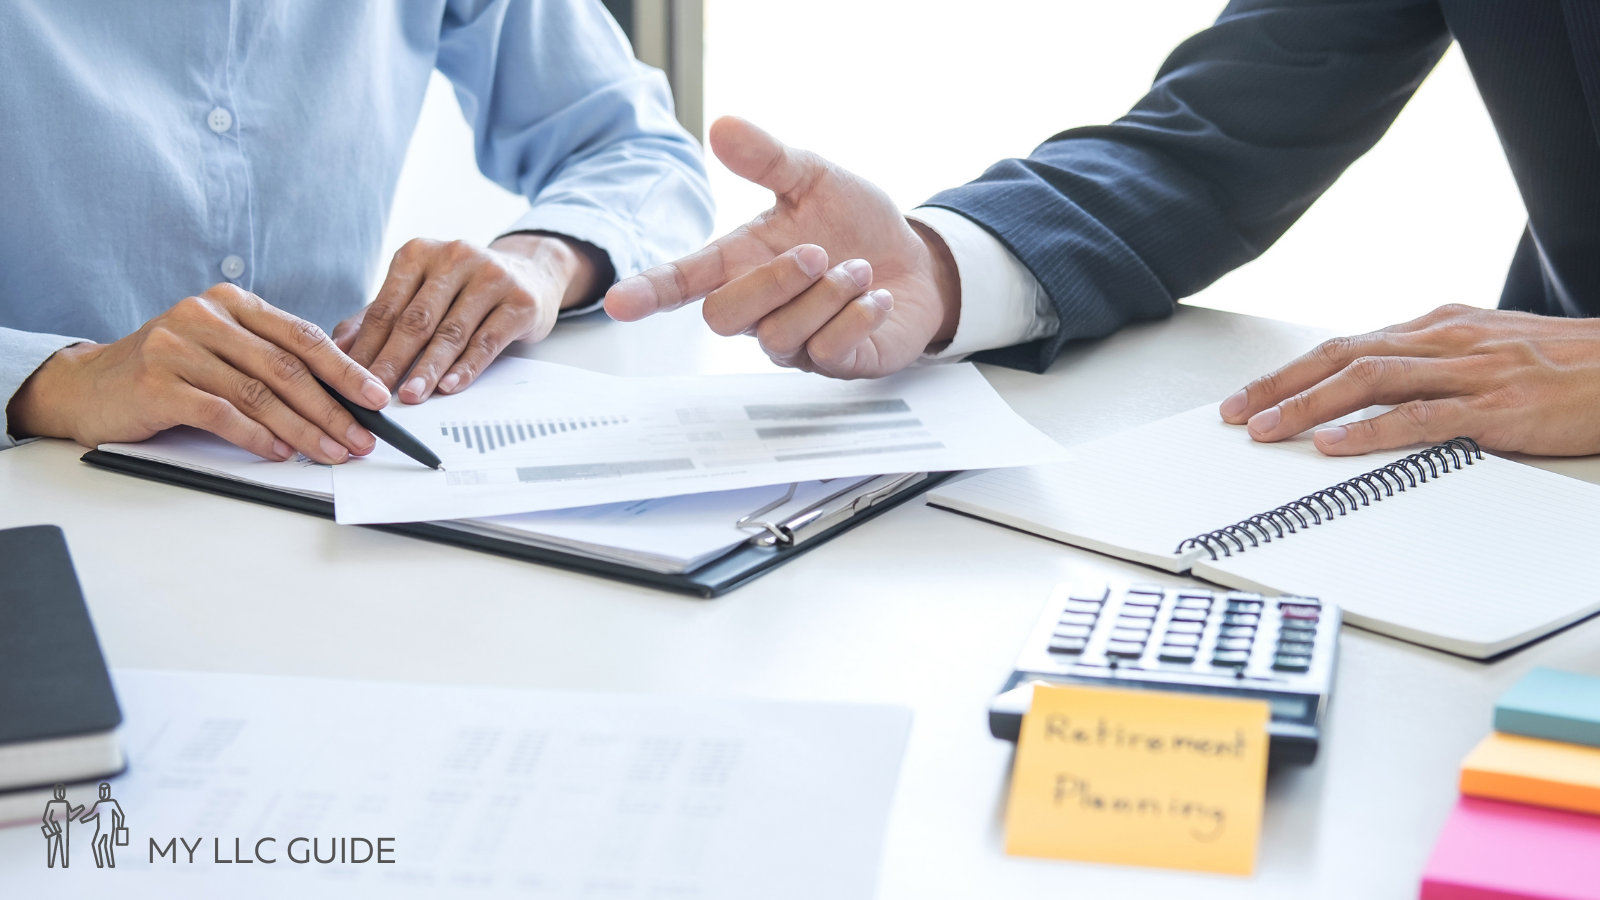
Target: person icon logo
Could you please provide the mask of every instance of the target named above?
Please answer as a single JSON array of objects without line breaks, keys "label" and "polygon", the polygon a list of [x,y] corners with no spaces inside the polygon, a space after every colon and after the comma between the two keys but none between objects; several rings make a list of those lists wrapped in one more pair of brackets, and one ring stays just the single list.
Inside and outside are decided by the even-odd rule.
[{"label": "person icon logo", "polygon": [[73,806],[66,798],[66,787],[62,784],[55,784],[53,791],[53,799],[46,802],[41,829],[47,841],[47,867],[55,867],[58,858],[63,869],[69,866],[70,827],[74,819],[85,825],[94,821],[95,830],[91,845],[97,868],[115,868],[114,848],[129,845],[129,833],[121,806],[111,795],[111,785],[103,781],[98,787],[98,800],[86,811],[84,806]]},{"label": "person icon logo", "polygon": [[98,800],[88,811],[81,814],[78,821],[86,824],[91,820],[95,822],[95,832],[92,845],[96,866],[100,868],[115,868],[114,847],[128,845],[128,830],[124,824],[124,815],[119,803],[111,797],[110,783],[101,782],[98,788]]},{"label": "person icon logo", "polygon": [[58,857],[62,868],[69,867],[70,836],[69,831],[71,821],[78,817],[85,809],[81,806],[73,807],[66,799],[65,785],[57,783],[52,790],[54,799],[47,801],[42,819],[42,830],[47,842],[47,867],[55,867]]}]

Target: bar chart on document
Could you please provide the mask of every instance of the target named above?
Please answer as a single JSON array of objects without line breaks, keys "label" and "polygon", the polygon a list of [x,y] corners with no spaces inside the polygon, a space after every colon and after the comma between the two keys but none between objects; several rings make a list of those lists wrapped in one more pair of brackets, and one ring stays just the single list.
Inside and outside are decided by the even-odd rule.
[{"label": "bar chart on document", "polygon": [[444,421],[440,423],[440,436],[482,455],[492,450],[544,437],[626,423],[626,417],[612,416],[603,417],[574,416],[565,418],[515,419],[500,419],[488,421]]},{"label": "bar chart on document", "polygon": [[[574,479],[598,479],[640,474],[695,471],[818,458],[942,449],[943,443],[931,435],[902,399],[826,403],[740,404],[683,407],[633,415],[571,415],[539,418],[441,422],[440,435],[475,453],[465,456],[466,469],[452,468],[446,478],[457,484],[562,482]],[[582,443],[596,459],[591,462],[563,462],[572,456],[571,446]],[[829,437],[824,447],[816,438]]]},{"label": "bar chart on document", "polygon": [[[736,403],[698,404],[622,413],[440,421],[439,435],[454,448],[443,479],[447,485],[542,485],[585,489],[585,485],[640,476],[657,476],[666,494],[686,492],[671,486],[681,478],[698,480],[701,474],[734,473],[790,463],[940,450],[946,445],[911,411],[905,399],[747,404]],[[764,483],[785,480],[781,475]]]},{"label": "bar chart on document", "polygon": [[421,438],[445,461],[444,472],[423,470],[386,447],[334,471],[338,520],[348,523],[430,520],[500,515],[837,477],[1032,464],[1061,458],[1061,448],[1013,414],[971,366],[947,366],[871,382],[842,382],[801,374],[596,379],[591,372],[563,387],[568,368],[542,363],[540,378],[483,383],[459,395],[389,410],[396,421]]}]

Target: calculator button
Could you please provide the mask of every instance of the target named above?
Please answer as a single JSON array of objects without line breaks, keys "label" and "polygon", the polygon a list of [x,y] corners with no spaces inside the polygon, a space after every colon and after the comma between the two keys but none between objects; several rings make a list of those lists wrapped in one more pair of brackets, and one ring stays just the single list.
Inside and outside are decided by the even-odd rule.
[{"label": "calculator button", "polygon": [[1287,624],[1280,630],[1279,639],[1282,641],[1295,641],[1314,642],[1316,633],[1315,630],[1308,628],[1291,627]]},{"label": "calculator button", "polygon": [[1049,652],[1056,654],[1073,655],[1081,654],[1088,643],[1085,638],[1071,637],[1057,637],[1052,640],[1048,647]]},{"label": "calculator button", "polygon": [[1253,613],[1259,613],[1264,605],[1259,601],[1248,601],[1230,600],[1227,605],[1228,612]]},{"label": "calculator button", "polygon": [[1210,598],[1196,597],[1179,597],[1174,604],[1175,608],[1182,609],[1205,610],[1209,610],[1211,603]]},{"label": "calculator button", "polygon": [[1230,637],[1252,637],[1255,632],[1255,627],[1248,625],[1225,625],[1219,629],[1219,637],[1229,638]]},{"label": "calculator button", "polygon": [[1068,601],[1062,608],[1062,612],[1086,613],[1096,615],[1101,611],[1101,604],[1076,601]]},{"label": "calculator button", "polygon": [[1243,667],[1248,663],[1250,655],[1248,651],[1236,650],[1214,652],[1212,659],[1213,665],[1222,666],[1234,666]]},{"label": "calculator button", "polygon": [[1124,641],[1114,641],[1108,643],[1105,651],[1107,656],[1129,658],[1136,658],[1143,654],[1144,646],[1142,642]]},{"label": "calculator button", "polygon": [[1200,634],[1167,633],[1164,638],[1164,643],[1169,647],[1175,646],[1190,647],[1197,647],[1200,641]]},{"label": "calculator button", "polygon": [[1121,611],[1120,615],[1125,618],[1131,618],[1148,620],[1154,618],[1156,614],[1156,609],[1151,607],[1131,607],[1125,606]]},{"label": "calculator button", "polygon": [[1127,595],[1154,595],[1158,597],[1162,596],[1166,592],[1164,588],[1158,585],[1135,585],[1127,589]]},{"label": "calculator button", "polygon": [[1172,621],[1183,621],[1204,622],[1207,617],[1207,613],[1198,610],[1188,609],[1174,609],[1171,614]]},{"label": "calculator button", "polygon": [[1204,630],[1205,624],[1203,621],[1172,621],[1168,623],[1166,631],[1170,634],[1193,634],[1198,635]]},{"label": "calculator button", "polygon": [[1115,628],[1110,633],[1110,639],[1114,641],[1123,641],[1136,642],[1142,644],[1148,639],[1150,633],[1147,629]]},{"label": "calculator button", "polygon": [[1281,671],[1305,672],[1310,668],[1311,657],[1303,655],[1280,655],[1274,659],[1273,669]]},{"label": "calculator button", "polygon": [[1080,613],[1063,613],[1059,620],[1060,624],[1065,625],[1093,625],[1097,618],[1094,614]]},{"label": "calculator button", "polygon": [[1158,596],[1140,595],[1134,595],[1130,594],[1123,597],[1123,604],[1124,608],[1146,608],[1153,609],[1160,606],[1162,598]]},{"label": "calculator button", "polygon": [[1108,590],[1105,586],[1098,588],[1089,588],[1072,590],[1069,594],[1069,599],[1073,601],[1078,601],[1098,603],[1103,602],[1106,598]]},{"label": "calculator button", "polygon": [[1280,604],[1281,615],[1286,619],[1295,619],[1315,621],[1320,617],[1320,607],[1296,604]]},{"label": "calculator button", "polygon": [[1196,654],[1195,647],[1175,647],[1167,646],[1160,649],[1159,660],[1170,662],[1190,663],[1194,661]]},{"label": "calculator button", "polygon": [[1231,591],[1226,594],[1226,598],[1230,601],[1240,600],[1241,601],[1259,601],[1263,600],[1262,594],[1251,592],[1235,591]]},{"label": "calculator button", "polygon": [[1092,627],[1085,625],[1058,625],[1054,630],[1054,636],[1061,638],[1082,638],[1087,639],[1090,635],[1092,631]]},{"label": "calculator button", "polygon": [[1228,625],[1255,626],[1259,621],[1259,616],[1254,614],[1240,613],[1227,613],[1223,619],[1223,624]]},{"label": "calculator button", "polygon": [[1236,637],[1234,638],[1220,638],[1216,643],[1216,650],[1221,651],[1234,651],[1243,650],[1248,651],[1253,643],[1251,638]]},{"label": "calculator button", "polygon": [[1278,654],[1299,655],[1310,655],[1313,650],[1313,644],[1304,642],[1284,641],[1280,641],[1277,647]]}]

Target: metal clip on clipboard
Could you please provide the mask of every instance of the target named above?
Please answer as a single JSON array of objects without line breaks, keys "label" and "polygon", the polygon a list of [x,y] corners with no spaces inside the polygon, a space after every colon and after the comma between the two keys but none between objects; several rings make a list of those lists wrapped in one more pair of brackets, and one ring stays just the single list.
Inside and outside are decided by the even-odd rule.
[{"label": "metal clip on clipboard", "polygon": [[762,529],[762,533],[751,538],[751,545],[766,547],[793,547],[826,532],[834,526],[928,478],[928,472],[873,476],[855,481],[800,510],[785,520],[775,523],[762,518],[793,500],[798,484],[792,482],[783,496],[740,518],[735,525],[742,529]]}]

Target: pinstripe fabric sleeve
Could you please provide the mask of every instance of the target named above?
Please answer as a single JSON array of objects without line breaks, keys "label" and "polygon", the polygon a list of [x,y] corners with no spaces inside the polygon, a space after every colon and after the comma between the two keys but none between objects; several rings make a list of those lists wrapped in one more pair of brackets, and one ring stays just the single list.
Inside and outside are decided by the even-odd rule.
[{"label": "pinstripe fabric sleeve", "polygon": [[1268,248],[1352,162],[1377,141],[1450,43],[1449,33],[1434,0],[1235,0],[1214,25],[1182,43],[1165,62],[1151,90],[1128,114],[1113,124],[1058,133],[1025,159],[1006,159],[969,184],[940,193],[925,204],[957,211],[992,233],[1037,277],[1057,311],[1062,327],[1052,336],[978,355],[977,360],[1033,370],[1046,369],[1069,340],[1104,336],[1129,321],[1169,315],[1176,300],[1194,293]]}]

